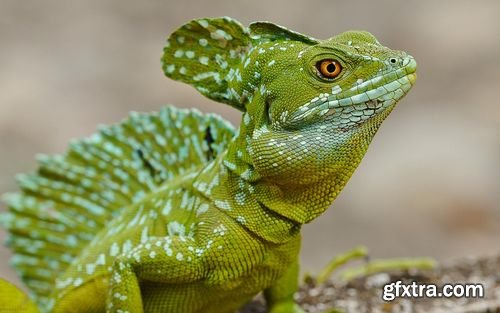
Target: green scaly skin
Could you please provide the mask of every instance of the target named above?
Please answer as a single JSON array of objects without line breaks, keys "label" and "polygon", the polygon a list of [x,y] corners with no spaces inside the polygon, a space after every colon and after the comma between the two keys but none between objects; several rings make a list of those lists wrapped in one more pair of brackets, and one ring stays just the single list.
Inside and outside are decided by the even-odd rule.
[{"label": "green scaly skin", "polygon": [[[231,18],[195,19],[181,27],[170,36],[162,58],[165,75],[192,85],[204,95],[219,102],[227,103],[243,112],[241,126],[236,132],[222,120],[195,112],[165,108],[159,114],[135,115],[118,125],[103,129],[92,138],[74,143],[65,156],[41,158],[41,168],[36,175],[19,178],[23,193],[7,197],[11,212],[2,218],[11,234],[10,244],[16,253],[14,262],[42,312],[130,312],[229,313],[238,309],[263,290],[271,313],[305,312],[292,301],[298,282],[300,235],[301,226],[319,216],[330,206],[359,164],[379,126],[415,82],[416,63],[410,55],[383,47],[370,33],[359,31],[346,32],[326,40],[318,40],[267,22],[256,22],[245,28]],[[343,69],[335,79],[323,78],[317,66],[318,62],[332,59]]]}]

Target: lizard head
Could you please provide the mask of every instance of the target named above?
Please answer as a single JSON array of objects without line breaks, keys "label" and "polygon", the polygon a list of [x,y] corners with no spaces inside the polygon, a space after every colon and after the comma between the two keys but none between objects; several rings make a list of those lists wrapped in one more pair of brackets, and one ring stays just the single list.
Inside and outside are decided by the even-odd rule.
[{"label": "lizard head", "polygon": [[[389,49],[381,45],[372,34],[361,31],[350,31],[313,45],[299,48],[296,55],[292,55],[294,62],[280,60],[284,68],[275,71],[272,84],[279,86],[289,77],[296,77],[288,82],[289,89],[285,93],[294,92],[293,104],[283,95],[275,95],[271,115],[283,116],[282,121],[277,122],[284,128],[301,128],[320,123],[325,128],[337,128],[344,131],[350,128],[359,128],[368,123],[371,118],[391,108],[410,90],[416,79],[416,61],[404,52]],[[288,67],[293,68],[292,72],[281,75],[276,74],[286,71]]]},{"label": "lizard head", "polygon": [[[297,188],[316,184],[333,187],[328,193],[335,196],[345,184],[365,153],[371,140],[382,122],[398,102],[408,93],[416,79],[416,62],[409,54],[382,46],[375,37],[365,31],[349,31],[326,40],[319,40],[268,22],[257,22],[244,29],[237,21],[227,18],[196,20],[189,22],[171,35],[164,51],[163,66],[167,76],[189,83],[209,98],[229,104],[244,112],[237,146],[230,162],[237,164],[250,163],[258,177],[282,186]],[[331,196],[324,198],[332,201]]]},{"label": "lizard head", "polygon": [[[250,26],[251,34],[258,34],[259,41],[268,34],[284,38],[265,41],[250,51],[246,60],[249,64],[243,74],[243,80],[259,87],[257,92],[253,94],[254,100],[247,105],[246,109],[252,123],[247,123],[253,128],[251,146],[254,153],[254,166],[269,179],[287,185],[310,185],[321,181],[334,179],[338,192],[347,181],[365,153],[379,126],[395,106],[410,90],[416,79],[416,63],[414,58],[404,52],[390,49],[381,45],[373,35],[363,31],[349,31],[324,41],[318,40],[288,31],[278,26],[267,23],[257,23]],[[259,81],[251,79],[259,76]]]}]

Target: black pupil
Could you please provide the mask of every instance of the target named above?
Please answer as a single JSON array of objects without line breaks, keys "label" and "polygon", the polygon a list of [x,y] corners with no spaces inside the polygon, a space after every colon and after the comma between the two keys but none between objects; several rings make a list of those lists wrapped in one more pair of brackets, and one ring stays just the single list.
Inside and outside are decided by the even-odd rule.
[{"label": "black pupil", "polygon": [[326,68],[329,73],[331,73],[335,72],[336,68],[336,67],[333,63],[329,63],[331,64],[328,64]]}]

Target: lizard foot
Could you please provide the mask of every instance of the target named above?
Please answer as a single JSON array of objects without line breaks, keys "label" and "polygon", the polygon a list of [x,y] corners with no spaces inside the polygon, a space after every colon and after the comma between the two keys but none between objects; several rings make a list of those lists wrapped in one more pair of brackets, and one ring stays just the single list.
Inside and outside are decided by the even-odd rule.
[{"label": "lizard foot", "polygon": [[[270,307],[269,313],[307,313],[300,306],[294,303],[290,303],[288,302],[286,303],[282,303],[275,305],[271,308]],[[325,313],[330,313],[328,312],[327,312]]]},{"label": "lizard foot", "polygon": [[[357,277],[371,275],[382,272],[405,271],[403,270],[415,269],[426,270],[435,268],[436,264],[436,261],[430,258],[411,258],[389,259],[384,259],[370,260],[369,257],[367,247],[359,246],[346,252],[336,257],[326,265],[324,269],[319,273],[315,280],[316,284],[321,284],[327,281],[331,276],[333,272],[343,265],[351,261],[358,259],[365,259],[365,264],[361,266],[345,270],[340,276],[343,280],[348,281]],[[312,277],[309,274],[305,279],[310,281]]]},{"label": "lizard foot", "polygon": [[348,281],[361,276],[366,276],[384,272],[406,271],[412,269],[427,270],[434,269],[437,263],[434,259],[430,258],[400,258],[398,259],[379,259],[370,261],[366,264],[359,267],[354,268],[346,270],[341,274],[341,278],[346,281]]},{"label": "lizard foot", "polygon": [[344,253],[333,258],[320,272],[317,276],[315,280],[319,284],[326,282],[333,272],[343,265],[351,261],[362,258],[368,259],[368,251],[366,247],[362,246],[358,246]]},{"label": "lizard foot", "polygon": [[322,312],[323,313],[344,313],[346,312],[342,309],[338,308],[331,308],[327,310]]}]

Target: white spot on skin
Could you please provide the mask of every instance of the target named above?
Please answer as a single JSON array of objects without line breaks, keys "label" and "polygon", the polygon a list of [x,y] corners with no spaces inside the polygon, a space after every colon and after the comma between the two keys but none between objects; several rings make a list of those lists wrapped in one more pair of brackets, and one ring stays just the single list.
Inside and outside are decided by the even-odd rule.
[{"label": "white spot on skin", "polygon": [[181,67],[179,70],[179,73],[183,75],[185,75],[187,71],[185,67]]},{"label": "white spot on skin", "polygon": [[94,273],[96,265],[92,263],[90,263],[86,265],[86,271],[87,275],[90,275]]},{"label": "white spot on skin", "polygon": [[200,40],[198,41],[201,46],[203,47],[207,46],[208,42],[207,39],[203,38],[200,38],[202,39],[198,39]]},{"label": "white spot on skin", "polygon": [[171,221],[173,222],[168,223],[167,228],[168,233],[170,236],[181,235],[179,236],[184,236],[185,232],[185,226],[180,223],[176,221]]},{"label": "white spot on skin", "polygon": [[215,31],[210,33],[210,35],[212,39],[221,41],[226,40],[226,41],[232,39],[232,36],[228,34],[223,30],[219,29],[218,29]]},{"label": "white spot on skin", "polygon": [[105,255],[101,253],[97,259],[95,263],[97,265],[104,265],[106,264],[106,260]]},{"label": "white spot on skin", "polygon": [[184,55],[184,51],[182,50],[176,50],[174,54],[175,59],[176,58],[180,58]]},{"label": "white spot on skin", "polygon": [[56,288],[60,289],[64,289],[65,288],[73,282],[73,278],[70,277],[65,280],[61,280],[57,279],[56,282]]},{"label": "white spot on skin", "polygon": [[110,256],[112,256],[113,257],[118,255],[120,249],[117,243],[116,242],[112,244],[110,248]]},{"label": "white spot on skin", "polygon": [[230,203],[226,200],[215,200],[214,203],[216,206],[222,209],[230,211],[232,210],[232,207]]},{"label": "white spot on skin", "polygon": [[333,87],[332,88],[332,93],[330,94],[334,95],[339,93],[342,92],[342,88],[338,85],[337,85]]},{"label": "white spot on skin", "polygon": [[[116,271],[113,275],[113,280],[117,283],[121,283],[122,281],[121,275],[117,272]],[[122,264],[124,263],[120,263],[120,269],[124,270],[123,269],[126,267]]]},{"label": "white spot on skin", "polygon": [[189,196],[188,193],[184,193],[182,196],[181,205],[180,203],[180,208],[185,209],[187,209],[187,205],[188,205],[190,198],[189,200]]},{"label": "white spot on skin", "polygon": [[184,258],[183,254],[180,252],[178,254],[177,252],[176,258],[178,261],[182,261]]},{"label": "white spot on skin", "polygon": [[209,205],[205,203],[204,203],[200,205],[196,213],[198,214],[196,215],[199,215],[208,211],[209,207]]},{"label": "white spot on skin", "polygon": [[213,231],[214,234],[221,236],[225,235],[225,233],[227,230],[227,229],[223,224],[219,224]]},{"label": "white spot on skin", "polygon": [[122,249],[125,254],[132,250],[132,244],[131,240],[127,240],[123,245],[123,249]]},{"label": "white spot on skin", "polygon": [[209,25],[208,21],[206,20],[199,20],[198,22],[202,27],[207,28]]},{"label": "white spot on skin", "polygon": [[141,237],[141,243],[146,243],[149,237],[148,232],[148,227],[146,227],[142,230]]},{"label": "white spot on skin", "polygon": [[249,116],[248,112],[246,112],[243,117],[244,124],[248,126],[248,125],[250,122],[250,114]]},{"label": "white spot on skin", "polygon": [[204,65],[208,65],[209,59],[208,57],[204,56],[203,56],[199,58],[199,62]]},{"label": "white spot on skin", "polygon": [[166,67],[166,72],[171,74],[172,73],[173,73],[175,69],[175,65],[173,64],[171,64]]},{"label": "white spot on skin", "polygon": [[237,166],[233,163],[227,160],[225,160],[223,161],[225,166],[226,166],[230,169],[232,170],[236,170]]},{"label": "white spot on skin", "polygon": [[83,283],[83,279],[82,278],[78,278],[74,280],[73,285],[77,287],[81,285]]},{"label": "white spot on skin", "polygon": [[194,58],[195,54],[193,51],[186,51],[185,53],[186,57],[190,59]]},{"label": "white spot on skin", "polygon": [[275,64],[275,60],[273,60],[269,62],[268,65],[269,66],[271,66]]},{"label": "white spot on skin", "polygon": [[201,249],[197,248],[196,250],[195,248],[195,253],[198,257],[202,256],[205,250],[203,249]]},{"label": "white spot on skin", "polygon": [[209,78],[213,78],[219,85],[221,82],[220,74],[216,72],[206,72],[204,73],[200,73],[194,76],[193,79],[193,80],[198,81],[203,80]]},{"label": "white spot on skin", "polygon": [[248,180],[252,177],[251,176],[252,173],[250,169],[246,169],[241,175],[241,177],[247,180]]},{"label": "white spot on skin", "polygon": [[171,248],[170,249],[170,245],[168,241],[167,243],[165,243],[164,247],[165,253],[166,251],[167,256],[172,256],[173,252]]},{"label": "white spot on skin", "polygon": [[125,295],[119,294],[121,293],[116,292],[114,295],[114,298],[118,299],[122,301],[128,300],[126,299],[129,298]]},{"label": "white spot on skin", "polygon": [[246,194],[242,192],[237,192],[235,196],[236,202],[240,205],[244,205],[246,201]]},{"label": "white spot on skin", "polygon": [[171,200],[169,198],[165,204],[164,209],[163,207],[162,214],[164,215],[168,215],[170,212],[172,208]]},{"label": "white spot on skin", "polygon": [[267,126],[267,125],[264,124],[261,128],[255,129],[252,137],[254,138],[252,139],[257,139],[262,135],[270,132]]}]

